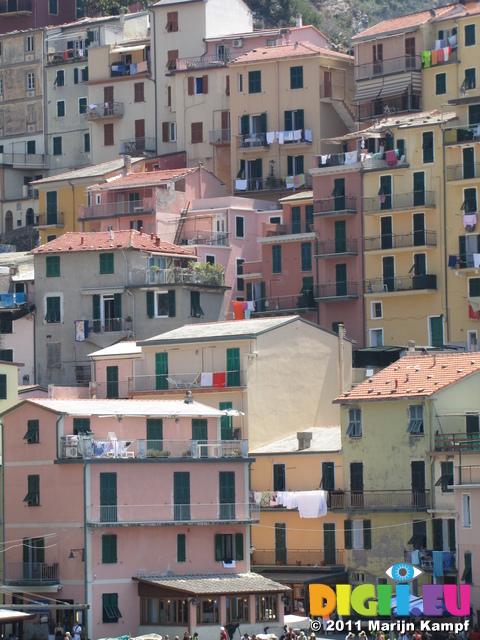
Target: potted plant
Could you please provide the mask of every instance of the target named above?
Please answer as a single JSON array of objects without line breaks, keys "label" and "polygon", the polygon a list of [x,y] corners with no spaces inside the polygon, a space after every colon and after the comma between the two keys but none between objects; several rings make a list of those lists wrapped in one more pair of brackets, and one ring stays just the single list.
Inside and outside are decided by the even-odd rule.
[{"label": "potted plant", "polygon": [[181,451],[181,457],[186,458],[186,457],[190,457],[191,454],[190,449],[185,449]]}]

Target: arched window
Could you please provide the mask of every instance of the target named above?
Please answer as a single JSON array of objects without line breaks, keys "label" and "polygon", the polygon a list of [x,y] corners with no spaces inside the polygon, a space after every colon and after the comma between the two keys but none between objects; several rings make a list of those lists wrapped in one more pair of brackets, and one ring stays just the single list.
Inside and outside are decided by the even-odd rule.
[{"label": "arched window", "polygon": [[5,230],[6,232],[13,231],[13,214],[11,210],[6,211],[5,222]]},{"label": "arched window", "polygon": [[28,208],[26,212],[26,226],[33,226],[34,224],[34,211],[32,208]]}]

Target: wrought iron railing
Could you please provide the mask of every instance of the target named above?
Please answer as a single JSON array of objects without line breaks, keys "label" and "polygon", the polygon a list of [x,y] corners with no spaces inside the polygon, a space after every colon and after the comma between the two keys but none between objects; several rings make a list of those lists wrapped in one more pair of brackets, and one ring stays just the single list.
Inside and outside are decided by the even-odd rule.
[{"label": "wrought iron railing", "polygon": [[225,387],[243,387],[246,383],[246,373],[244,370],[228,371],[217,371],[213,372],[192,372],[140,375],[133,376],[129,382],[129,390],[133,392],[152,391],[166,391],[174,389],[216,388],[217,389]]},{"label": "wrought iron railing", "polygon": [[108,203],[94,204],[90,206],[80,206],[79,213],[79,218],[99,217],[122,216],[148,214],[154,213],[156,209],[154,198],[144,198],[143,200],[139,200]]},{"label": "wrought iron railing", "polygon": [[35,562],[25,563],[21,562],[11,563],[6,562],[4,566],[5,572],[5,581],[17,583],[46,583],[58,581],[59,577],[59,563],[53,563]]},{"label": "wrought iron railing", "polygon": [[386,250],[400,248],[422,246],[437,246],[436,231],[417,230],[412,233],[398,234],[385,234],[377,236],[365,237],[364,244],[365,251]]},{"label": "wrought iron railing", "polygon": [[362,64],[355,67],[355,79],[360,80],[373,77],[395,73],[410,71],[421,71],[422,65],[421,56],[416,56],[405,55],[394,58]]},{"label": "wrought iron railing", "polygon": [[328,299],[336,300],[358,298],[358,282],[336,282],[338,283],[320,284],[315,284],[315,297],[317,300]]},{"label": "wrought iron railing", "polygon": [[337,197],[333,197],[315,200],[314,201],[314,213],[322,216],[337,215],[338,212],[342,212],[357,213],[357,198],[354,196],[341,196]]},{"label": "wrought iron railing", "polygon": [[329,493],[330,499],[330,508],[333,510],[352,510],[359,509],[376,510],[420,510],[427,509],[430,505],[430,490],[419,491],[405,490],[375,490],[353,491],[332,491]]},{"label": "wrought iron railing", "polygon": [[414,276],[397,276],[369,279],[365,280],[364,293],[382,293],[421,290],[437,290],[437,276],[434,274],[423,274]]},{"label": "wrought iron railing", "polygon": [[262,223],[262,237],[270,237],[286,235],[293,235],[309,233],[313,232],[313,222],[309,223],[302,221],[296,221],[298,222],[284,223]]},{"label": "wrought iron railing", "polygon": [[406,209],[417,207],[435,207],[435,192],[422,190],[405,193],[397,193],[363,197],[363,211],[368,213],[387,210]]},{"label": "wrought iron railing", "polygon": [[335,565],[342,565],[344,561],[344,550],[334,549],[327,550],[289,549],[255,549],[251,555],[251,563],[261,565],[312,566]]},{"label": "wrought iron railing", "polygon": [[145,152],[154,153],[156,150],[155,138],[147,137],[139,137],[135,138],[127,139],[120,141],[120,154],[127,154],[140,153]]},{"label": "wrought iron railing", "polygon": [[343,239],[331,240],[326,240],[318,242],[316,255],[324,257],[325,256],[346,254],[357,255],[358,252],[357,247],[357,239],[353,239],[341,238]]},{"label": "wrought iron railing", "polygon": [[48,212],[46,213],[40,213],[38,217],[38,222],[35,223],[35,226],[64,226],[64,213],[58,212]]},{"label": "wrought iron railing", "polygon": [[124,103],[120,102],[106,102],[108,103],[93,104],[89,105],[85,114],[85,118],[88,120],[92,120],[115,117],[122,117],[124,114]]}]

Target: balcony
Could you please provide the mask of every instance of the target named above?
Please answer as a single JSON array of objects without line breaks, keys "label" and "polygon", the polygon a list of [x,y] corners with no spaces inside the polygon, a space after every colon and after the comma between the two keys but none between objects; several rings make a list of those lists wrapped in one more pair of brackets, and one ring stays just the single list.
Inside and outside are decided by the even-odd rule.
[{"label": "balcony", "polygon": [[457,262],[455,268],[458,269],[476,269],[475,266],[474,256],[477,254],[470,252],[465,252],[467,253],[457,256]]},{"label": "balcony", "polygon": [[44,154],[36,154],[13,152],[4,152],[0,154],[0,165],[9,165],[25,167],[43,167],[45,163],[45,158]]},{"label": "balcony", "polygon": [[79,219],[97,218],[97,219],[126,216],[133,216],[149,214],[154,214],[156,210],[155,202],[154,198],[145,198],[142,200],[136,200],[132,202],[117,202],[85,206],[81,205],[79,211]]},{"label": "balcony", "polygon": [[177,70],[187,70],[206,69],[218,67],[225,67],[230,62],[236,59],[241,53],[237,54],[227,53],[229,54],[217,55],[207,55],[185,58],[180,58],[176,60],[176,64],[173,68]]},{"label": "balcony", "polygon": [[182,234],[181,244],[185,245],[208,245],[228,247],[229,246],[229,233],[205,230],[201,230]]},{"label": "balcony", "polygon": [[[416,83],[409,83],[405,88],[408,92],[407,94],[400,89],[401,95],[384,96],[382,99],[368,98],[362,99],[362,103],[357,103],[357,121],[370,120],[376,118],[383,118],[386,116],[395,116],[395,114],[402,114],[422,111],[421,102],[421,92]],[[375,88],[380,90],[381,86]]]},{"label": "balcony", "polygon": [[60,228],[64,227],[64,213],[56,212],[48,212],[39,214],[38,218],[38,222],[35,223],[35,226],[42,228],[55,227]]},{"label": "balcony", "polygon": [[468,435],[464,433],[455,433],[453,434],[436,434],[435,437],[434,450],[437,452],[444,452],[473,451],[477,452],[480,451],[480,434],[474,433]]},{"label": "balcony", "polygon": [[225,286],[225,280],[224,271],[215,270],[215,268],[209,269],[198,263],[201,268],[196,269],[195,266],[185,268],[179,267],[175,267],[172,269],[163,269],[154,266],[147,269],[146,278],[147,284],[170,284],[189,285],[193,284],[197,285],[214,286]]},{"label": "balcony", "polygon": [[[462,465],[456,468],[456,486],[469,485],[476,485],[480,486],[480,465]],[[477,450],[480,450],[480,442],[479,446]]]},{"label": "balcony", "polygon": [[219,129],[217,130],[213,130],[209,131],[209,143],[216,145],[229,144],[231,140],[231,129]]},{"label": "balcony", "polygon": [[87,524],[102,527],[110,525],[123,526],[142,525],[211,524],[247,524],[259,522],[260,511],[258,505],[252,505],[247,502],[231,503],[176,504],[171,503],[155,504],[92,505],[87,507]]},{"label": "balcony", "polygon": [[437,246],[436,235],[436,231],[426,231],[420,230],[412,233],[398,234],[390,234],[368,237],[364,238],[364,251],[378,251],[405,248],[422,247],[429,246],[433,247]]},{"label": "balcony", "polygon": [[296,222],[288,223],[262,223],[262,234],[261,238],[275,238],[280,236],[299,235],[311,234],[314,233],[312,223],[307,223],[300,221]]},{"label": "balcony", "polygon": [[276,296],[272,296],[258,299],[254,301],[255,309],[252,313],[252,316],[260,317],[265,316],[287,314],[296,313],[300,313],[316,309],[316,303],[313,295],[313,291],[294,295]]},{"label": "balcony", "polygon": [[405,276],[396,276],[384,278],[365,279],[365,283],[364,294],[374,294],[392,293],[416,291],[422,291],[424,292],[428,290],[437,291],[437,276],[433,274],[421,274],[423,275]]},{"label": "balcony", "polygon": [[357,244],[357,239],[341,239],[339,240],[331,240],[321,241],[318,243],[317,250],[315,257],[325,259],[336,257],[341,257],[354,256],[358,255]]},{"label": "balcony", "polygon": [[480,177],[480,163],[474,163],[476,164],[468,165],[461,164],[457,165],[448,165],[446,169],[446,175],[447,181],[454,181],[472,179]]},{"label": "balcony", "polygon": [[120,141],[120,154],[127,154],[131,155],[147,153],[156,153],[156,147],[155,138],[147,137],[138,137]]},{"label": "balcony", "polygon": [[[69,49],[47,54],[46,65],[49,66],[68,64],[74,62],[83,62],[87,63],[88,55],[88,49],[86,48],[82,50],[76,50],[72,49]],[[55,46],[63,46],[64,42],[55,42]]]},{"label": "balcony", "polygon": [[31,15],[32,9],[32,0],[0,0],[0,18],[17,17],[22,16],[27,16]]},{"label": "balcony", "polygon": [[270,176],[266,178],[262,178],[236,179],[232,184],[235,195],[244,192],[255,192],[277,190],[286,190],[307,188],[311,188],[311,178],[310,174],[300,174],[300,175],[281,178]]},{"label": "balcony", "polygon": [[364,213],[382,213],[385,211],[411,209],[419,207],[426,207],[433,208],[436,206],[435,201],[435,191],[415,191],[407,193],[400,193],[363,197],[363,209]]},{"label": "balcony", "polygon": [[289,548],[285,550],[265,549],[255,549],[251,557],[251,564],[270,566],[276,565],[297,566],[309,566],[314,567],[327,565],[343,565],[344,559],[344,550],[332,549],[326,552],[323,550],[295,550]]},{"label": "balcony", "polygon": [[5,574],[5,584],[30,584],[35,585],[56,583],[59,579],[59,563],[48,564],[35,562],[27,563],[20,562],[12,563],[7,562],[4,566]]},{"label": "balcony", "polygon": [[355,167],[364,171],[370,171],[400,168],[404,168],[408,165],[406,149],[403,148],[395,150],[395,158],[387,158],[385,154],[375,153],[371,154],[365,151],[357,152],[356,162],[352,162],[351,156],[347,156],[350,160],[347,165],[345,162],[346,153],[336,154],[331,154],[323,156],[314,156],[314,168],[319,169],[335,169],[340,166]]},{"label": "balcony", "polygon": [[322,284],[315,284],[315,300],[321,302],[339,302],[359,299],[358,298],[358,282],[336,282],[338,283]]},{"label": "balcony", "polygon": [[108,102],[106,103],[94,104],[88,105],[85,115],[86,120],[90,121],[104,119],[121,118],[124,114],[124,103],[120,102]]},{"label": "balcony", "polygon": [[331,504],[330,509],[343,511],[358,510],[388,511],[407,510],[426,510],[430,505],[430,494],[429,490],[422,491],[400,490],[365,490],[363,491],[331,491],[330,496]]},{"label": "balcony", "polygon": [[446,146],[458,144],[469,143],[480,140],[480,123],[472,126],[462,125],[445,129],[444,138]]},{"label": "balcony", "polygon": [[368,78],[379,77],[385,75],[409,71],[421,71],[422,67],[421,56],[410,56],[404,55],[399,57],[380,61],[372,62],[355,66],[355,80],[363,80]]},{"label": "balcony", "polygon": [[120,61],[118,62],[112,62],[111,67],[110,77],[112,78],[130,76],[134,77],[140,74],[146,73],[150,73],[150,62],[146,61],[135,63],[125,64]]},{"label": "balcony", "polygon": [[236,148],[245,150],[252,149],[256,149],[263,148],[267,149],[269,146],[266,140],[266,133],[253,133],[240,135],[235,136],[236,142]]},{"label": "balcony", "polygon": [[92,319],[88,319],[88,332],[94,334],[103,334],[117,332],[124,332],[131,331],[132,327],[131,320],[127,320],[121,316],[117,318]]},{"label": "balcony", "polygon": [[66,460],[103,459],[130,459],[167,461],[174,458],[208,459],[239,458],[248,458],[248,440],[208,440],[203,441],[189,440],[147,440],[143,439],[123,441],[116,439],[98,439],[91,436],[70,436],[60,437],[60,459]]},{"label": "balcony", "polygon": [[344,196],[340,197],[334,197],[316,200],[314,200],[314,215],[324,217],[328,217],[349,215],[353,215],[357,213],[357,198],[354,196]]},{"label": "balcony", "polygon": [[178,390],[184,394],[184,389],[189,389],[193,391],[196,389],[208,389],[217,391],[223,388],[237,388],[246,386],[246,373],[244,370],[236,371],[217,371],[213,372],[209,371],[195,372],[171,373],[164,375],[157,374],[147,375],[137,375],[129,379],[129,393],[144,392],[170,392],[173,390]]},{"label": "balcony", "polygon": [[[415,559],[417,563],[419,562],[418,566],[425,572],[433,572],[433,550],[425,549],[420,552],[417,558],[413,557],[413,551],[409,550],[404,550],[404,561],[412,565]],[[443,551],[443,569],[444,573],[455,573],[457,572],[455,552]]]}]

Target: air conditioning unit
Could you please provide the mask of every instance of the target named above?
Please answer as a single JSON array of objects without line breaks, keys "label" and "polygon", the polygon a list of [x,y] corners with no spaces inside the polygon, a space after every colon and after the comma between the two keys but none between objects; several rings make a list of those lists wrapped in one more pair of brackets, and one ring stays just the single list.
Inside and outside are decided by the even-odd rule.
[{"label": "air conditioning unit", "polygon": [[242,47],[243,43],[243,40],[241,39],[234,39],[232,43],[232,45],[234,48],[238,48]]}]

